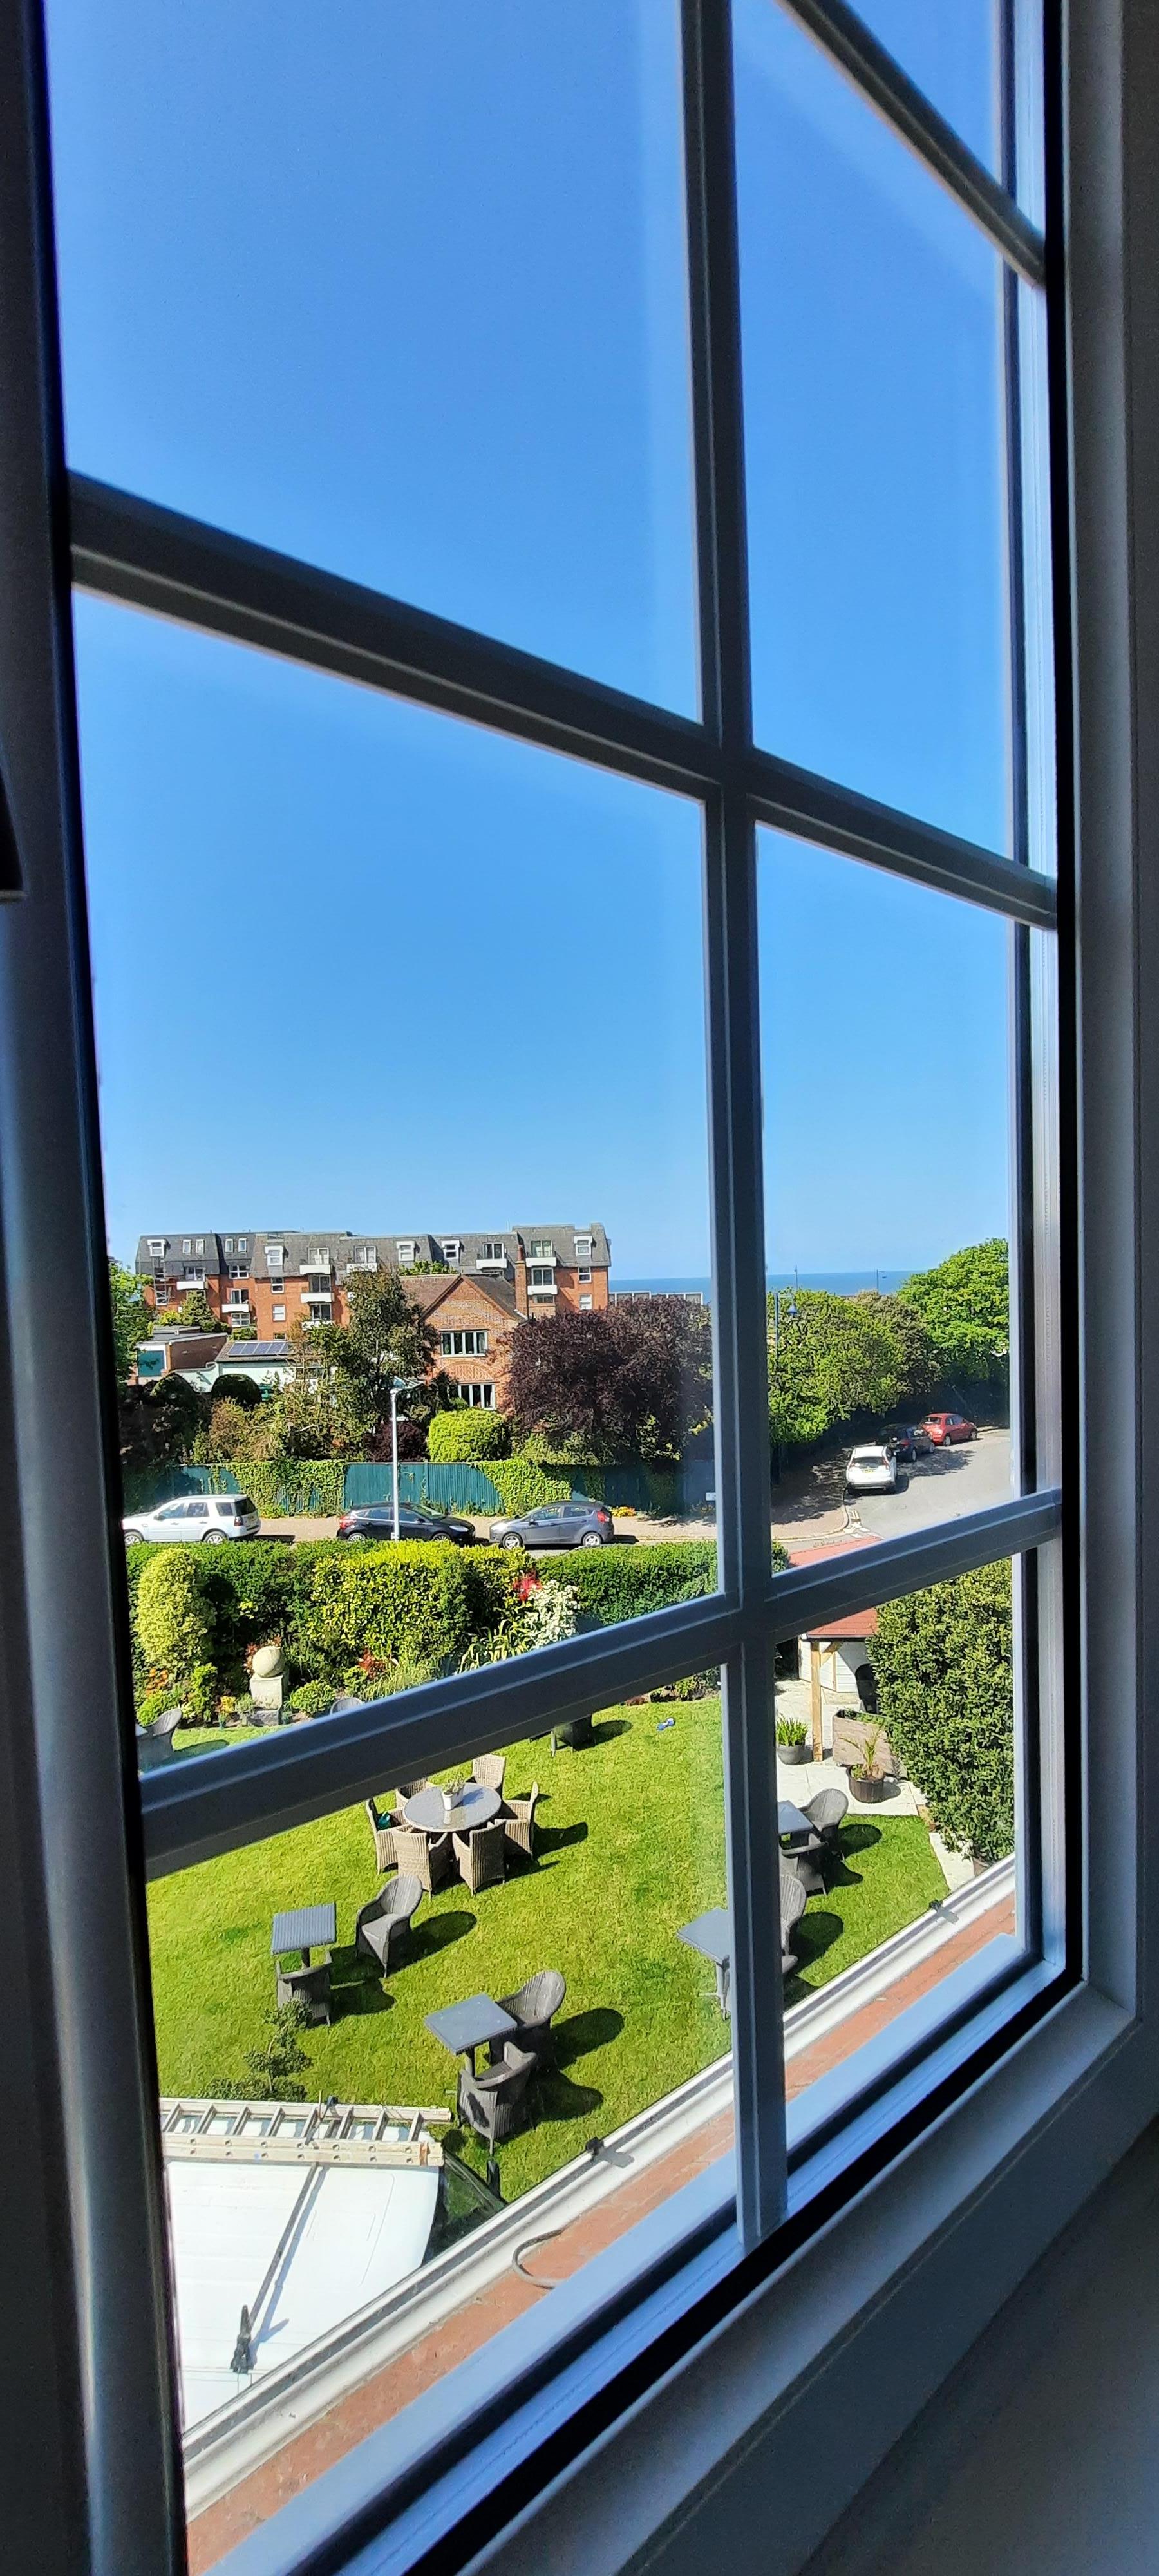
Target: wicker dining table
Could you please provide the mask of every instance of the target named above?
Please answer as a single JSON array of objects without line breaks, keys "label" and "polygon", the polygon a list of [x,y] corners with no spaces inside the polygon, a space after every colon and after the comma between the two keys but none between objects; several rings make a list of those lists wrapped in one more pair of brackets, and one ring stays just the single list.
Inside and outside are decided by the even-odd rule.
[{"label": "wicker dining table", "polygon": [[449,1811],[445,1808],[442,1789],[429,1786],[415,1793],[405,1801],[402,1811],[407,1824],[414,1829],[432,1835],[441,1835],[448,1832],[465,1835],[490,1822],[498,1815],[502,1801],[498,1792],[469,1780],[463,1784],[455,1804]]}]

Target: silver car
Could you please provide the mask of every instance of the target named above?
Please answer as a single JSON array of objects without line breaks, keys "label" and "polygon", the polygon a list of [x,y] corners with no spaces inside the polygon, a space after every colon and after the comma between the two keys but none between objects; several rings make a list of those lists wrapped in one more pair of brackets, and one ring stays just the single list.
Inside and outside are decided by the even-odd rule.
[{"label": "silver car", "polygon": [[574,1496],[570,1501],[537,1507],[522,1516],[495,1520],[489,1525],[490,1542],[510,1548],[522,1546],[531,1549],[578,1546],[588,1548],[611,1543],[615,1537],[612,1515],[605,1505]]},{"label": "silver car", "polygon": [[851,1452],[847,1465],[845,1480],[846,1490],[854,1492],[896,1491],[898,1484],[898,1465],[895,1453],[883,1444],[863,1444]]},{"label": "silver car", "polygon": [[126,1543],[220,1543],[256,1538],[260,1532],[260,1515],[249,1496],[186,1496],[148,1512],[127,1515],[121,1524]]}]

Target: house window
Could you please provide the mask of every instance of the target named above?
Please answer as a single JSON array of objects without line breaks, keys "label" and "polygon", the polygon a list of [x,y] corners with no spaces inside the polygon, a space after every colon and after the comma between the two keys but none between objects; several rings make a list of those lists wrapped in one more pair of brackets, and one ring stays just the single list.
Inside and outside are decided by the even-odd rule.
[{"label": "house window", "polygon": [[193,1248],[191,1238],[183,1239],[182,1249],[185,1254],[189,1254]]},{"label": "house window", "polygon": [[229,1277],[233,1280],[246,1280],[249,1274],[247,1264],[240,1262],[230,1262],[229,1267]]},{"label": "house window", "polygon": [[204,1253],[205,1246],[203,1238],[197,1238],[195,1249],[200,1254]]},{"label": "house window", "polygon": [[581,1310],[588,1310],[592,1309],[593,1301],[591,1294],[581,1294],[579,1298],[579,1306]]},{"label": "house window", "polygon": [[445,1262],[452,1265],[458,1262],[461,1254],[462,1246],[459,1239],[448,1239],[443,1241],[441,1247],[442,1257]]},{"label": "house window", "polygon": [[575,1243],[577,1260],[589,1260],[593,1251],[593,1238],[589,1235],[582,1235],[576,1234]]},{"label": "house window", "polygon": [[502,1240],[484,1239],[477,1257],[480,1264],[506,1264],[506,1249]]},{"label": "house window", "polygon": [[440,1337],[441,1352],[443,1356],[484,1355],[488,1346],[488,1336],[485,1329],[467,1329],[442,1330]]},{"label": "house window", "polygon": [[280,1323],[284,1323],[286,1319],[286,1309],[284,1304],[276,1303],[272,1307],[272,1321]]},{"label": "house window", "polygon": [[580,1267],[577,1272],[577,1278],[580,1285],[590,1284],[592,1275],[590,1267]]},{"label": "house window", "polygon": [[459,1403],[473,1409],[495,1409],[495,1392],[493,1383],[471,1381],[467,1382],[452,1382],[452,1394]]},{"label": "house window", "polygon": [[[197,121],[197,82],[149,84],[150,174],[179,195],[161,244],[197,237],[211,263],[196,296],[163,247],[152,333],[128,226],[120,264],[125,274],[89,278],[116,226],[78,221],[68,119],[61,118],[64,315],[117,309],[117,289],[130,290],[137,371],[150,380],[150,490],[114,489],[113,459],[76,444],[71,524],[85,596],[77,612],[78,653],[114,675],[124,633],[172,696],[156,734],[182,747],[161,792],[152,846],[198,796],[198,818],[244,817],[248,844],[268,838],[273,854],[244,845],[234,853],[257,876],[251,899],[256,920],[280,902],[278,1024],[298,1030],[303,1186],[320,1150],[318,1088],[337,1049],[320,1043],[309,1010],[320,990],[350,994],[352,1025],[366,1029],[366,975],[391,987],[386,1044],[341,1067],[346,1110],[360,1081],[387,1138],[421,1131],[425,1162],[468,1151],[483,1167],[477,1186],[498,1192],[498,1173],[547,1169],[543,1139],[567,1119],[560,1166],[576,1170],[578,1140],[596,1157],[607,1124],[608,1058],[595,1011],[610,944],[617,937],[644,954],[641,1029],[654,1066],[679,1065],[680,1084],[651,1084],[638,1222],[655,1233],[643,1268],[679,1276],[710,1266],[717,1342],[726,1357],[715,1385],[710,1337],[686,1316],[678,1386],[670,1369],[655,1404],[631,1395],[617,1411],[643,1463],[681,1446],[719,1501],[718,1544],[664,1566],[658,1598],[647,1588],[646,1541],[639,1543],[641,1584],[609,1578],[626,1559],[593,1559],[582,1622],[571,1636],[531,1622],[533,1586],[507,1586],[502,1619],[464,1625],[486,1587],[461,1564],[454,1616],[462,1617],[438,1670],[416,1679],[389,1639],[379,1655],[354,1621],[320,1651],[325,1695],[336,1679],[355,1707],[209,1762],[173,1763],[140,1793],[141,1845],[152,1874],[168,1878],[221,1869],[219,1900],[192,1909],[208,1929],[184,1990],[207,1999],[246,1974],[239,1945],[223,1964],[222,1933],[253,1910],[251,1847],[270,1859],[269,1888],[286,1899],[327,1894],[299,1845],[274,1853],[278,1840],[305,1831],[302,1819],[339,1816],[355,1785],[442,1772],[493,1749],[499,1724],[515,1744],[634,1703],[623,1724],[600,1724],[579,1763],[553,1770],[562,1802],[566,1773],[601,1872],[601,1918],[570,1919],[572,2032],[585,2016],[623,2025],[608,2116],[663,2117],[686,2158],[691,2110],[710,2101],[715,2125],[691,2187],[698,2296],[707,2293],[716,2331],[727,2325],[728,2300],[761,2288],[761,2268],[779,2261],[790,2172],[795,2254],[825,2197],[822,2215],[839,2228],[843,2158],[866,2191],[902,2138],[917,2153],[924,2104],[951,2119],[975,2083],[982,2090],[981,2005],[986,2050],[1001,2049],[1003,2016],[1017,2018],[1021,2047],[1045,2002],[1062,2005],[1062,1963],[1078,1978],[1064,1812],[1068,1728],[1059,1651],[1062,1506],[1058,1408],[1051,1389],[1081,1376],[1062,1346],[1054,1248],[1062,1234],[1053,1154],[1080,1121],[1054,1115],[1052,978],[1061,975],[1069,1065],[1073,1036],[1067,938],[1074,907],[1055,908],[1041,337],[1045,256],[1035,218],[1004,179],[949,148],[941,123],[861,51],[847,10],[831,25],[826,0],[810,0],[808,41],[776,0],[683,9],[684,48],[628,65],[603,44],[591,80],[609,83],[597,139],[615,161],[640,81],[670,83],[648,104],[647,147],[612,189],[615,278],[552,302],[572,338],[582,319],[584,364],[601,392],[605,344],[630,382],[611,429],[617,447],[580,478],[565,443],[536,456],[545,476],[544,524],[576,529],[566,563],[540,541],[513,581],[526,531],[517,453],[509,490],[494,461],[512,457],[530,413],[535,328],[514,337],[520,362],[514,393],[505,375],[505,337],[488,308],[487,192],[474,192],[458,254],[462,288],[476,298],[487,367],[474,373],[465,421],[455,414],[459,338],[444,330],[446,299],[431,290],[431,271],[406,275],[425,237],[407,193],[420,187],[423,154],[400,151],[440,82],[467,135],[478,89],[485,143],[493,134],[495,103],[534,106],[534,64],[520,47],[496,79],[488,45],[453,90],[440,57],[423,80],[375,78],[357,55],[346,94],[340,164],[318,176],[310,143],[280,197],[273,274],[266,242],[246,242],[247,205],[266,202],[264,162],[248,122],[257,68],[243,53],[230,66],[239,122],[225,158]],[[74,1858],[81,1845],[71,1805],[101,1789],[99,1728],[74,1785],[60,1775],[61,1817],[43,1849],[28,1835],[31,1868],[72,1862],[70,1937],[115,2040],[117,2076],[134,2098],[108,2147],[102,2141],[98,2016],[78,2010],[69,2020],[78,2151],[107,2156],[95,2205],[113,2212],[106,2230],[77,2230],[78,2261],[125,2271],[122,2298],[85,2293],[86,2371],[108,2400],[90,2431],[94,2457],[110,2445],[105,2498],[124,2493],[131,2518],[139,2486],[161,2530],[175,2475],[149,2483],[170,2438],[168,2390],[150,2397],[149,2373],[164,2375],[166,2339],[156,2321],[168,2298],[163,2262],[149,2268],[164,2237],[142,2089],[149,2072],[136,2007],[136,1962],[115,1947],[128,1907],[91,1908]],[[404,546],[358,461],[367,453],[355,366],[341,376],[342,401],[306,404],[291,441],[278,400],[257,407],[241,358],[316,289],[310,225],[340,225],[357,192],[360,94],[373,98],[369,200],[381,216],[381,192],[403,170],[374,238],[400,260],[408,295],[391,295],[391,315],[422,344],[400,348],[401,382],[425,382],[445,340],[446,372],[431,377],[430,415],[447,431],[428,477],[434,489],[434,527],[424,528],[422,408],[393,408],[391,481],[408,493]],[[986,1756],[1013,1743],[1008,1790],[955,1830],[1002,1873],[998,1965],[977,1932],[995,1888],[970,1875],[961,1918],[925,1824],[923,1802],[936,1788],[914,1768],[901,1790],[906,1731],[928,1722],[934,1698],[924,1596],[966,1582],[957,1674],[941,1675],[949,1708],[964,1670],[969,1693],[990,1690]],[[828,1510],[825,1541],[797,1565],[770,1551],[770,1478],[784,1462],[861,1417],[869,1391],[892,1386],[924,1316],[928,1385],[952,1384],[940,1399],[967,1414],[966,1362],[981,1364],[978,1425],[946,1418],[928,1455],[906,1463],[882,1437],[846,1461],[848,1510],[841,1530]],[[502,2271],[527,2243],[511,2218],[521,2180],[549,2178],[561,2193],[567,2161],[583,2152],[524,2064],[487,2066],[449,2047],[444,2094],[471,2110],[481,2148],[460,2182]],[[516,957],[523,988],[579,1030],[591,1011],[591,1050],[576,1045],[555,1093],[540,1063],[489,1075],[505,1129],[490,1174],[488,1116],[477,1106],[478,1037],[455,1035],[438,978],[414,932],[433,890],[482,993]],[[919,2020],[878,2011],[870,2056],[826,2054],[824,2114],[798,2062],[787,2104],[783,2062],[815,2004],[819,1978],[836,1988],[826,1945],[835,1907],[853,1950],[857,1889],[866,1891],[862,1922],[888,1926],[918,1956]],[[616,2368],[602,2376],[592,2347],[610,2329],[581,2270],[571,2272],[563,2304],[572,2363],[588,2371],[588,2385],[646,2396],[652,2326],[638,2288],[660,2284],[667,2318],[680,2329],[682,2208],[670,2201],[672,2237],[624,2235],[615,2267]],[[876,1260],[963,1250],[954,1227],[985,1257],[976,1267],[978,1295],[957,1338],[946,1338],[944,1290],[905,1300],[901,1327],[892,1288],[856,1310],[845,1339],[874,1369],[835,1365],[832,1293],[797,1284],[795,1257],[821,1240],[847,1261],[846,1228],[860,1225],[866,1299],[877,1297]],[[846,1829],[844,1873],[816,1852],[790,1795],[795,1766],[777,1783],[779,1657],[796,1647],[811,1667],[802,1726],[823,1768],[840,1764],[876,1813]],[[581,192],[586,169],[610,201],[605,157],[582,130],[586,84],[570,78],[551,96],[569,151],[563,188],[558,150],[505,155],[512,188],[545,160],[554,183],[548,265],[566,279],[575,261],[601,255],[596,209]],[[417,2274],[439,2211],[439,2100],[426,2052],[406,2067],[412,2107],[382,2132],[406,2180],[429,2187],[415,2220]],[[245,2410],[251,2372],[244,2350],[234,2374],[228,2359],[267,2266],[259,2246],[203,2372],[182,2371],[181,2403],[204,2402],[191,2450],[216,2441],[213,2419],[229,2408]],[[76,1063],[67,1010],[37,1060],[56,1076],[68,1147],[59,1172],[36,1173],[86,1259],[86,1213],[67,1210],[67,1174],[92,1150],[77,1102],[84,1099],[86,1064]],[[632,1867],[609,1893],[602,1873],[630,1826],[654,1846],[661,1829],[681,1868],[647,1879],[639,1936],[645,1963],[660,1962],[641,2010],[621,1969],[632,1958]],[[85,369],[124,365],[117,335],[83,334],[66,350],[70,439],[82,441],[76,422],[133,419],[132,389],[85,384]],[[556,2407],[553,2429],[565,2431],[569,2397],[551,2378],[552,2298],[535,2307],[533,2366],[517,2329],[505,2338],[495,2375],[509,2371],[519,2403]],[[221,2086],[249,2065],[272,1983],[265,1917],[253,1942],[245,2008],[222,2034]],[[87,1574],[56,1663],[64,1675],[88,1624],[98,1720],[108,1717],[113,1627]],[[67,995],[84,982],[86,959],[66,945],[84,933],[58,905],[28,907],[33,941],[50,948],[54,990]],[[118,786],[152,794],[153,736],[128,689],[114,756]],[[547,1539],[604,1543],[610,1534],[569,1475],[542,1506]],[[340,2113],[344,2145],[374,2112],[327,2104],[328,2045],[307,2022],[302,2102],[325,2124]],[[304,868],[320,847],[348,903],[288,905],[282,843],[295,827],[294,863]],[[626,1763],[624,1732],[666,1767],[664,1810],[614,1784],[596,1797],[608,1766]],[[613,1436],[600,1416],[604,1390],[570,1386],[562,1409],[570,1449],[597,1455]],[[404,922],[385,811],[422,821],[413,918]],[[37,777],[69,774],[53,755],[59,675],[72,667],[51,594],[33,604],[57,643]],[[528,916],[535,867],[566,851],[585,899]],[[431,2471],[422,2548],[447,2563],[463,2563],[474,2537],[435,2525],[443,2508],[444,2461]],[[647,349],[665,423],[664,457],[658,467],[652,415],[632,423],[635,379],[621,348]],[[132,210],[136,133],[118,134],[105,154],[110,199]],[[105,1521],[78,1430],[77,1511],[95,1564]],[[84,1670],[73,1673],[71,1699],[59,1711],[38,1665],[31,1716],[56,1742],[69,1709],[81,1704]],[[553,1239],[530,1238],[529,1297],[550,1305],[557,1275]],[[683,1680],[709,1676],[689,1715],[639,1714],[647,1692],[669,1692]],[[455,281],[454,206],[443,191],[425,207],[445,272]],[[816,1641],[867,1643],[849,1624],[874,1618],[871,1664],[837,1657],[813,1674]],[[552,1915],[577,1884],[566,1828],[551,1833]],[[952,2006],[943,2022],[936,2002],[947,1924],[963,1923]],[[224,252],[197,195],[179,196],[201,153],[207,193],[221,181]],[[343,2506],[347,2529],[377,2552],[381,2537],[373,2492]],[[235,997],[231,954],[216,988],[201,997],[203,1028],[219,1025]],[[519,1349],[524,1326],[515,1321],[515,1361],[553,1362],[567,1319]],[[648,2099],[615,2091],[653,2046],[664,2069]],[[170,315],[197,341],[197,368],[176,371],[165,352]],[[642,1302],[622,1315],[626,1348],[645,1349],[656,1308]],[[1120,1254],[1113,1225],[1098,1230],[1099,1259],[1086,1274],[1092,1296]],[[618,2150],[582,2160],[586,2186],[617,2188]],[[118,847],[102,808],[86,836],[91,871]],[[51,883],[61,874],[57,841],[72,863],[70,821],[62,807],[44,862]],[[449,1072],[457,1086],[457,1130],[427,1111]],[[1103,1454],[1131,1475],[1129,1424],[1116,1421]],[[268,2311],[252,2327],[261,2367],[279,2367]],[[218,691],[244,709],[244,723],[209,722],[203,706]],[[656,184],[669,191],[636,238],[635,196]],[[464,1405],[493,1409],[496,1383],[455,1382]],[[81,691],[82,729],[107,722],[99,686]],[[289,1019],[280,986],[283,918],[298,1018]],[[878,1752],[868,1668],[891,1699]],[[339,2543],[324,2532],[295,2555],[338,2565]],[[99,800],[104,742],[83,762],[87,798]],[[872,1869],[907,1855],[877,1908]],[[643,1614],[596,1628],[588,1600]],[[118,1808],[93,1818],[113,1855],[120,1849]],[[643,273],[669,311],[631,310]],[[1004,1294],[999,1244],[1012,1235],[1016,1295]],[[499,2086],[512,2084],[510,2141],[497,2135]],[[284,1245],[266,1245],[270,1286],[283,1294]],[[480,1943],[500,1913],[498,1888],[477,1909]],[[7,665],[0,655],[0,745],[7,761]],[[1014,1408],[1012,1444],[994,1417],[1008,1383]],[[98,122],[123,112],[115,83],[93,109]],[[909,1212],[889,1244],[876,1230],[884,1210]],[[1132,907],[1110,890],[1122,937],[1135,935]],[[1130,1814],[1102,1838],[1117,1856],[1130,1839]],[[216,492],[223,528],[188,517]],[[493,2016],[480,2045],[504,2039],[517,2015]],[[144,2464],[138,2480],[112,2446],[131,2440]],[[652,1194],[667,1171],[679,1174],[654,1223]],[[436,542],[453,517],[479,546]],[[519,1971],[496,1951],[493,1996]],[[1148,1988],[1104,1976],[1104,2000]],[[684,1810],[673,1782],[695,1744]],[[607,404],[593,396],[585,416],[602,437]],[[1092,407],[1099,401],[1098,369],[1079,365]],[[662,598],[649,595],[652,557],[663,556]],[[253,834],[253,813],[277,814],[277,832]],[[1055,495],[1055,525],[1075,524],[1065,493]],[[695,549],[687,541],[686,490],[695,491]],[[511,1499],[523,1503],[537,1480],[509,1478]],[[1133,1767],[1117,1771],[1117,1798],[1133,1797]],[[121,1795],[121,1764],[111,1727],[113,1798]],[[480,1674],[498,1636],[505,1670]],[[1121,1011],[1122,1051],[1134,1043],[1133,1012]],[[1127,1134],[1113,1138],[1120,1164],[1135,1166]],[[1131,833],[1106,832],[1106,866]],[[418,2491],[416,2415],[407,2496]],[[474,418],[496,381],[497,417]],[[674,1096],[678,1164],[663,1114]],[[736,19],[735,136],[729,24]],[[251,689],[254,647],[273,647]],[[39,380],[28,398],[37,455]],[[764,979],[763,1056],[754,988]],[[230,473],[221,459],[220,422],[229,424]],[[924,996],[925,1008],[901,1012],[898,994]],[[19,1444],[17,1457],[47,1455],[47,1442]],[[586,526],[617,495],[611,525]],[[828,2034],[844,1999],[825,1995]],[[590,1260],[594,1237],[575,1237],[577,1258]],[[357,1144],[369,1158],[378,1149],[363,1123]],[[30,1113],[28,1179],[40,1134]],[[148,2563],[148,2551],[125,2547],[124,2564]],[[691,365],[695,399],[685,410],[683,377]],[[541,145],[544,120],[532,113],[529,141]],[[132,1709],[126,1702],[122,1743],[132,1746]],[[17,1389],[20,1407],[39,1401],[35,1386]],[[416,1242],[400,1240],[403,1267],[414,1262]],[[270,2104],[266,2132],[292,2103]],[[623,500],[642,491],[646,505],[624,513]],[[1009,1708],[992,1692],[1012,1676]],[[569,244],[573,195],[583,219]],[[462,1969],[463,1983],[484,1981],[484,1968]],[[760,1240],[758,1210],[769,1209],[768,1240]],[[393,2092],[405,2070],[389,2051]],[[709,1083],[699,1042],[705,1011]],[[1131,441],[1121,441],[1122,472],[1130,471]],[[508,1785],[521,1804],[526,1770]],[[103,170],[98,148],[80,173]],[[165,1980],[157,1979],[157,2008],[166,2008]]]},{"label": "house window", "polygon": [[232,1253],[233,1249],[233,1237],[226,1236],[224,1239],[224,1249],[227,1254]]}]

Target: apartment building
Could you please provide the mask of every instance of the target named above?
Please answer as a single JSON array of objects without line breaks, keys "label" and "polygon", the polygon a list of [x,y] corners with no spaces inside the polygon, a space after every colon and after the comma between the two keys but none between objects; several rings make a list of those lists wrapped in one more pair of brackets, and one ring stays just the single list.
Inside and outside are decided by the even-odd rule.
[{"label": "apartment building", "polygon": [[381,1268],[421,1271],[407,1285],[439,1336],[437,1357],[466,1403],[500,1403],[497,1344],[514,1323],[569,1307],[578,1311],[608,1307],[610,1250],[606,1229],[594,1222],[586,1228],[560,1225],[520,1226],[495,1234],[416,1233],[402,1237],[373,1237],[342,1231],[245,1228],[231,1232],[203,1229],[141,1237],[135,1262],[147,1302],[155,1307],[178,1306],[193,1290],[203,1292],[214,1314],[228,1327],[253,1325],[261,1339],[277,1339],[299,1322],[346,1323],[350,1280]]}]

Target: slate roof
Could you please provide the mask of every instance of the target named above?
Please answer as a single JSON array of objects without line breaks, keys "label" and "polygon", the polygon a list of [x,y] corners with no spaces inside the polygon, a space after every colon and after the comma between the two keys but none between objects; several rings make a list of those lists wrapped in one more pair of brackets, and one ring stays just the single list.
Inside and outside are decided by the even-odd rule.
[{"label": "slate roof", "polygon": [[[244,1258],[254,1279],[270,1277],[267,1244],[283,1246],[285,1276],[301,1276],[304,1264],[316,1250],[327,1253],[339,1281],[365,1266],[357,1256],[368,1249],[378,1257],[375,1266],[404,1266],[401,1248],[406,1246],[406,1262],[443,1262],[445,1245],[456,1241],[462,1248],[452,1267],[470,1275],[495,1278],[503,1274],[477,1270],[487,1244],[500,1243],[510,1272],[520,1258],[531,1259],[531,1241],[548,1241],[560,1266],[610,1267],[610,1249],[605,1228],[594,1220],[589,1227],[543,1224],[472,1233],[418,1231],[411,1235],[373,1236],[344,1229],[238,1228],[229,1237],[235,1246],[240,1236],[248,1246],[245,1255],[224,1249],[225,1235],[209,1228],[139,1238],[135,1264],[138,1275],[152,1277],[151,1241],[164,1239],[166,1268],[178,1275],[185,1263],[204,1262],[207,1273],[226,1273],[231,1262]],[[204,1255],[183,1252],[183,1241],[197,1242],[199,1232],[205,1246]],[[577,1254],[576,1233],[591,1238],[592,1254]]]}]

